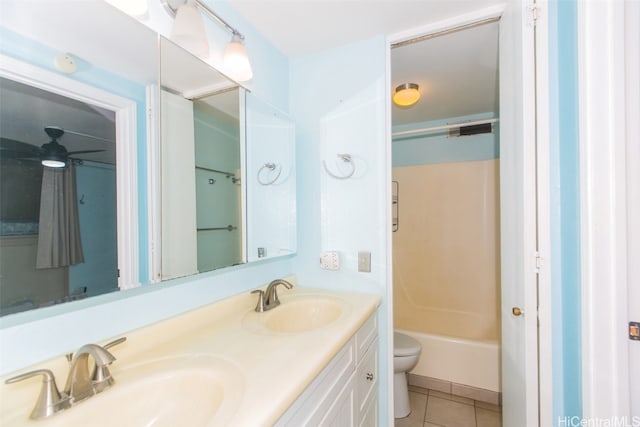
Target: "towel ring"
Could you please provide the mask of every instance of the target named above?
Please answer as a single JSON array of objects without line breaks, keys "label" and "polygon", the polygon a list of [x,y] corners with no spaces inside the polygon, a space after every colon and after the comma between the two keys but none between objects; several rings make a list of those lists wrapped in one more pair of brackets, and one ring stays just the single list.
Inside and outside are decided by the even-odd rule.
[{"label": "towel ring", "polygon": [[[263,165],[258,171],[257,176],[257,180],[259,184],[265,186],[274,184],[278,179],[281,174],[282,170],[282,165],[277,165],[274,163],[268,162]],[[279,166],[276,177],[271,180],[262,181],[261,175],[264,170],[268,170],[267,174],[272,172]]]},{"label": "towel ring", "polygon": [[343,162],[351,164],[351,171],[345,175],[340,176],[335,174],[331,172],[327,166],[325,161],[323,159],[323,166],[326,172],[332,177],[338,179],[347,179],[353,176],[355,172],[356,168],[354,163],[350,154],[346,153],[342,154],[337,154],[337,156],[343,160]]}]

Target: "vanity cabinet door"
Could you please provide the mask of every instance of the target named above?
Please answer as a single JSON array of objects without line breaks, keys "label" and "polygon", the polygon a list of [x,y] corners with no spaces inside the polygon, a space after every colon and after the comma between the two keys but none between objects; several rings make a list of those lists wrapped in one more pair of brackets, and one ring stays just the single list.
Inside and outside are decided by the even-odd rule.
[{"label": "vanity cabinet door", "polygon": [[358,365],[356,373],[356,388],[358,407],[358,425],[364,427],[378,426],[377,417],[378,383],[378,342],[376,338],[371,344]]},{"label": "vanity cabinet door", "polygon": [[313,423],[310,425],[325,426],[355,427],[357,425],[356,420],[357,413],[355,380],[355,376],[353,375],[339,394],[335,398],[331,406],[321,419],[317,423]]},{"label": "vanity cabinet door", "polygon": [[[321,425],[320,420],[324,419],[331,412],[334,417],[341,413],[343,408],[337,406],[337,397],[343,393],[354,401],[353,407],[355,408],[354,386],[353,381],[356,369],[355,350],[355,339],[352,338],[338,353],[330,363],[306,389],[279,420],[274,427],[288,426],[293,427],[301,427],[306,426],[313,427]],[[345,391],[350,383],[351,392]],[[330,425],[343,425],[339,423]]]},{"label": "vanity cabinet door", "polygon": [[365,408],[364,412],[361,414],[358,426],[361,427],[376,427],[379,425],[378,418],[378,410],[377,395],[375,398],[371,399]]}]

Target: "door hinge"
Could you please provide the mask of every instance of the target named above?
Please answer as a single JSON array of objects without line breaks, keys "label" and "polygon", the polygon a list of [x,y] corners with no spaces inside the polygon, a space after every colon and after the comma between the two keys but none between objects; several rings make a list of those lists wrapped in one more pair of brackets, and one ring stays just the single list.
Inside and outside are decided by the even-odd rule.
[{"label": "door hinge", "polygon": [[535,272],[538,274],[540,271],[542,264],[542,259],[538,251],[534,254],[535,268]]},{"label": "door hinge", "polygon": [[536,26],[538,20],[540,15],[539,16],[540,11],[539,6],[535,3],[530,3],[527,7],[528,12],[529,16],[529,24],[533,26]]}]

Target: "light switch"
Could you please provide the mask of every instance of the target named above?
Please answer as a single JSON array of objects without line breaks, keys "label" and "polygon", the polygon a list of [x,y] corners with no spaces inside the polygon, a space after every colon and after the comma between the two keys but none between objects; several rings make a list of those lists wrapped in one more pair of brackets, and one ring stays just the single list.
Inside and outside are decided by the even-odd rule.
[{"label": "light switch", "polygon": [[367,251],[363,251],[365,252],[358,252],[358,271],[361,272],[371,272],[371,253]]}]

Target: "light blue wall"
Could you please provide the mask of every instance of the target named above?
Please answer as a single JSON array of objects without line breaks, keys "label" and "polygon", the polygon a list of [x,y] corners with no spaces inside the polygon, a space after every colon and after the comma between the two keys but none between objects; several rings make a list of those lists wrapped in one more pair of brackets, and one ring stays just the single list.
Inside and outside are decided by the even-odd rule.
[{"label": "light blue wall", "polygon": [[550,85],[550,102],[551,228],[552,319],[553,325],[553,421],[567,417],[582,416],[581,349],[580,264],[580,235],[579,164],[577,39],[576,0],[553,0],[549,3],[550,51],[549,65]]},{"label": "light blue wall", "polygon": [[[397,167],[439,163],[486,160],[499,158],[499,132],[496,124],[492,133],[448,138],[448,131],[436,132],[424,136],[396,138],[392,144],[392,157],[393,167]],[[393,132],[412,130],[445,125],[451,123],[461,123],[467,121],[495,118],[497,114],[490,112],[481,114],[459,117],[455,117],[442,120],[414,123],[409,125],[393,126]]]},{"label": "light blue wall", "polygon": [[[315,287],[366,292],[386,296],[388,252],[387,231],[390,223],[387,214],[390,159],[388,155],[385,124],[387,94],[385,70],[387,45],[383,36],[299,58],[291,61],[291,113],[297,125],[297,145],[298,255],[294,260],[294,267],[302,283]],[[387,349],[392,345],[386,337],[391,311],[383,297],[383,303],[379,311],[380,363],[380,420],[386,420],[390,410],[386,402],[391,379],[385,374],[388,363]],[[355,160],[356,171],[351,179],[338,180],[329,176],[322,167],[322,159],[336,172],[336,153],[350,153]],[[322,270],[319,265],[319,254],[327,249],[340,252],[341,269],[337,271]],[[357,272],[357,251],[371,251],[372,269],[370,273]]]}]

